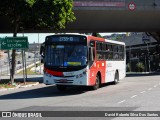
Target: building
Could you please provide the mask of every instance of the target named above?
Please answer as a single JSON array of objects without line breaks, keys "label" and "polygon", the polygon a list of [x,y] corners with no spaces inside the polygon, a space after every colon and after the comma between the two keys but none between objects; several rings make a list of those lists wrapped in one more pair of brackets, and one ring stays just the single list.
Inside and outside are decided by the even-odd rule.
[{"label": "building", "polygon": [[29,51],[34,52],[35,51],[39,51],[40,49],[40,44],[38,43],[30,43],[29,46]]},{"label": "building", "polygon": [[160,69],[160,47],[158,43],[155,39],[150,36],[148,36],[144,33],[140,32],[133,32],[129,35],[131,36],[125,36],[121,39],[118,39],[118,41],[121,41],[126,43],[126,57],[127,71],[138,72],[144,72],[159,71]]}]

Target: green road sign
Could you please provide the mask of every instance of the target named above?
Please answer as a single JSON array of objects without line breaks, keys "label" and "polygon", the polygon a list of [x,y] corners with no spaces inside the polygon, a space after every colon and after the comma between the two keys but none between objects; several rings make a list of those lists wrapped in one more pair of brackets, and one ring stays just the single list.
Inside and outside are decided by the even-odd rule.
[{"label": "green road sign", "polygon": [[28,47],[29,42],[28,44],[28,38],[26,37],[4,37],[6,38],[1,38],[0,41],[0,49],[3,50],[19,49],[27,49]]}]

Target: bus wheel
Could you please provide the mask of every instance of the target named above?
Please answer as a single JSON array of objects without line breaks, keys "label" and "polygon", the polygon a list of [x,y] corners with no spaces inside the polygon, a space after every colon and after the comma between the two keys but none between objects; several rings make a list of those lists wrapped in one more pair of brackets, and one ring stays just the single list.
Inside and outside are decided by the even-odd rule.
[{"label": "bus wheel", "polygon": [[91,88],[93,88],[93,90],[97,90],[100,86],[100,78],[98,74],[96,77],[95,85]]},{"label": "bus wheel", "polygon": [[117,84],[119,81],[119,73],[116,71],[114,79],[114,82],[112,83]]},{"label": "bus wheel", "polygon": [[67,87],[68,86],[62,85],[56,85],[57,89],[60,91],[65,91]]}]

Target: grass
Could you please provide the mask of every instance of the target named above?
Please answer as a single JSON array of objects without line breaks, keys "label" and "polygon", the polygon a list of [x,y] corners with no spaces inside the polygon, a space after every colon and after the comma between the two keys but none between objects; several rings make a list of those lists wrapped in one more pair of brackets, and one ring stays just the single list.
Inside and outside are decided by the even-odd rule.
[{"label": "grass", "polygon": [[28,82],[24,83],[22,80],[21,82],[15,81],[15,85],[10,85],[12,84],[11,83],[9,79],[5,80],[0,80],[0,89],[5,88],[12,88],[16,87],[16,85],[20,85],[21,86],[25,85],[34,84],[36,82]]},{"label": "grass", "polygon": [[[27,74],[30,75],[38,75],[38,73],[31,71],[31,68],[33,67],[29,67],[28,69],[27,67]],[[19,74],[23,74],[23,70],[18,73]]]},{"label": "grass", "polygon": [[10,84],[0,84],[0,88],[13,88],[16,87]]},{"label": "grass", "polygon": [[[27,82],[24,84],[23,80],[22,82],[17,82],[15,79],[15,85],[11,85],[11,83],[10,79],[5,79],[7,80],[0,80],[0,89],[5,88],[14,88],[16,85],[27,85],[35,83],[36,82]],[[32,69],[30,68],[35,67],[33,66],[31,67],[30,66],[27,70],[27,74],[37,75],[40,73],[36,73],[30,70]],[[23,74],[23,71],[22,71],[17,74]],[[36,65],[38,65],[39,66],[43,64],[40,63]]]},{"label": "grass", "polygon": [[[41,73],[36,73],[35,71],[31,71],[31,68],[36,67],[34,66],[27,68],[27,74],[30,75],[39,75]],[[23,74],[23,70],[18,73],[19,74]],[[36,65],[39,66],[43,64],[39,63]]]},{"label": "grass", "polygon": [[0,88],[14,88],[15,86],[16,85],[11,85],[10,80],[0,80]]}]

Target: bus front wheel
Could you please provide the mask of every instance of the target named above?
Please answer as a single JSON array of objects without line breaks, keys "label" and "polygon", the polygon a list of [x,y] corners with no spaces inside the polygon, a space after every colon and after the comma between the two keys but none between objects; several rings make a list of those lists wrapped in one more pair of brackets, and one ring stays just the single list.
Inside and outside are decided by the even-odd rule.
[{"label": "bus front wheel", "polygon": [[57,89],[60,91],[65,91],[67,87],[68,86],[62,85],[56,85]]},{"label": "bus front wheel", "polygon": [[91,88],[93,88],[93,90],[97,90],[100,86],[100,78],[98,74],[96,77],[95,85]]}]

